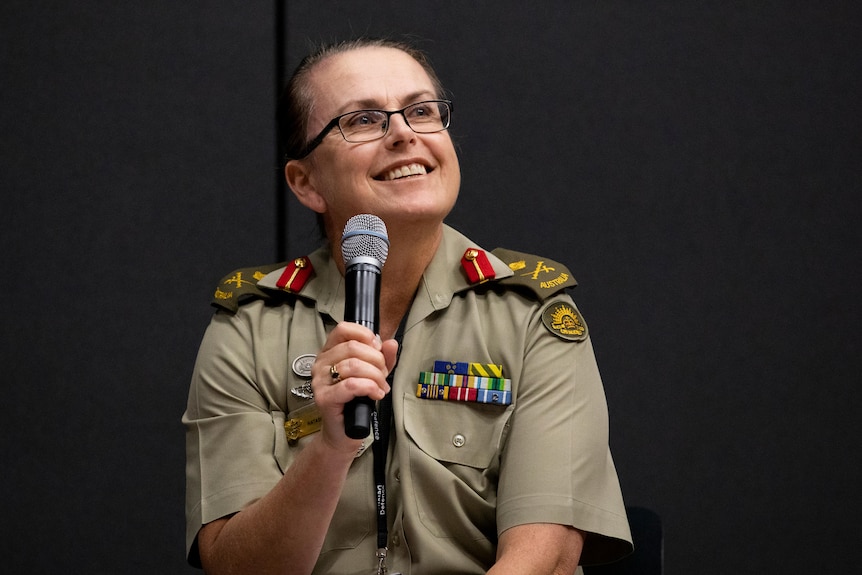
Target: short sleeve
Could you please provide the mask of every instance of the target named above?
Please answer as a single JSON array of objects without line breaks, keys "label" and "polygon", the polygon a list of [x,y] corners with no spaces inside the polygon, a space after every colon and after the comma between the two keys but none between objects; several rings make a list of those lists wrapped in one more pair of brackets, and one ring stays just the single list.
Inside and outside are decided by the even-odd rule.
[{"label": "short sleeve", "polygon": [[235,513],[270,491],[282,476],[275,454],[278,433],[283,434],[284,415],[259,384],[259,367],[255,365],[253,347],[260,335],[246,315],[241,312],[236,315],[217,312],[206,331],[198,355],[192,378],[187,407],[182,419],[186,429],[186,494],[187,550],[190,562],[197,564],[196,538],[201,526],[216,519]]},{"label": "short sleeve", "polygon": [[498,496],[497,522],[499,532],[516,525],[539,522],[548,522],[570,525],[590,533],[581,557],[584,564],[606,562],[622,557],[631,551],[631,538],[620,487],[608,443],[608,420],[606,399],[590,339],[572,341],[557,335],[540,320],[543,311],[561,300],[576,310],[569,296],[560,295],[537,310],[529,327],[522,371],[519,375],[516,405],[502,462]]}]

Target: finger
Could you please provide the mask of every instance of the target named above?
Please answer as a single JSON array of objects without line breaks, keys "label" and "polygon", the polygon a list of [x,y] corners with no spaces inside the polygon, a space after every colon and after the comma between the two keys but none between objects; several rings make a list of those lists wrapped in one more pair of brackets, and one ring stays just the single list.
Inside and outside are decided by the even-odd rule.
[{"label": "finger", "polygon": [[383,355],[378,353],[382,360],[373,363],[362,360],[355,357],[344,359],[330,368],[331,385],[340,385],[347,391],[356,396],[367,396],[373,399],[381,399],[389,390],[389,386],[386,380],[388,373],[383,359]]},{"label": "finger", "polygon": [[350,322],[340,322],[329,334],[321,352],[331,349],[341,344],[351,341],[356,341],[365,345],[374,346],[374,341],[376,337],[372,330],[359,324]]}]

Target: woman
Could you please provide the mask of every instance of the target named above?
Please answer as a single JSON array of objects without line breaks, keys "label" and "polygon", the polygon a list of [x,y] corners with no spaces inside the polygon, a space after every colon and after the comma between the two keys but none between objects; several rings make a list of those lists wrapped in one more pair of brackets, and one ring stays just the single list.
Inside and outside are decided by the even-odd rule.
[{"label": "woman", "polygon": [[[187,427],[187,519],[190,562],[199,558],[207,573],[391,573],[574,573],[580,561],[611,561],[630,550],[630,538],[619,487],[607,445],[607,407],[585,324],[564,289],[575,283],[561,265],[508,251],[489,254],[443,223],[459,195],[460,169],[448,128],[452,108],[424,55],[401,43],[365,39],[327,47],[303,61],[289,84],[281,113],[290,138],[284,176],[297,199],[321,218],[329,244],[308,257],[260,271],[259,281],[249,283],[251,270],[230,275],[216,293],[223,310],[216,314],[201,346],[184,421]],[[355,214],[373,214],[386,223],[390,245],[381,279],[379,333],[345,321],[341,230]],[[352,439],[344,433],[344,405],[358,396],[380,403],[382,430],[392,426],[391,437]]]}]

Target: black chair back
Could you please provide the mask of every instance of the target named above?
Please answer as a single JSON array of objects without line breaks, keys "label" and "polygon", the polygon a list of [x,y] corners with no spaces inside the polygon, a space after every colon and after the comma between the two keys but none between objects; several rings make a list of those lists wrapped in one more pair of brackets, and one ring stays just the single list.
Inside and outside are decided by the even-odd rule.
[{"label": "black chair back", "polygon": [[588,566],[584,568],[585,575],[663,575],[663,536],[661,518],[657,513],[649,509],[641,507],[629,506],[626,510],[633,538],[634,552],[625,558],[610,564],[595,566]]}]

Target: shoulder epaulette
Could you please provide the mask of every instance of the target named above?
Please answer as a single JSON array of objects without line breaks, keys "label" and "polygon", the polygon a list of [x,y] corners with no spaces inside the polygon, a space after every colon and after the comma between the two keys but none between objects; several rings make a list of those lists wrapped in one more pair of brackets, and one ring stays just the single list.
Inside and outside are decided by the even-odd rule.
[{"label": "shoulder epaulette", "polygon": [[282,290],[293,293],[299,293],[307,283],[314,271],[313,267],[309,258],[304,256],[295,259],[288,263],[276,283],[277,287]]},{"label": "shoulder epaulette", "polygon": [[536,295],[541,301],[567,288],[575,287],[577,283],[566,266],[546,258],[505,249],[498,248],[491,251],[494,255],[508,265],[515,275],[500,280],[499,284],[520,286],[526,288]]},{"label": "shoulder epaulette", "polygon": [[211,304],[216,307],[235,314],[240,305],[256,299],[267,299],[271,296],[257,286],[257,282],[267,274],[284,266],[284,263],[238,269],[222,278],[215,290]]},{"label": "shoulder epaulette", "polygon": [[488,258],[486,253],[482,250],[477,248],[468,248],[462,257],[461,262],[462,267],[468,278],[472,284],[477,284],[484,283],[495,278],[495,271]]}]

